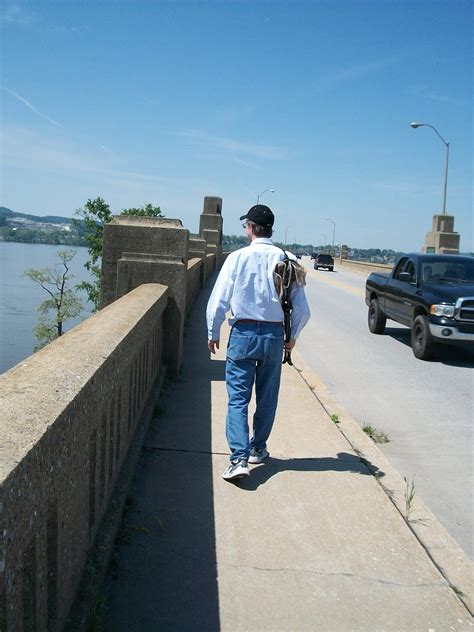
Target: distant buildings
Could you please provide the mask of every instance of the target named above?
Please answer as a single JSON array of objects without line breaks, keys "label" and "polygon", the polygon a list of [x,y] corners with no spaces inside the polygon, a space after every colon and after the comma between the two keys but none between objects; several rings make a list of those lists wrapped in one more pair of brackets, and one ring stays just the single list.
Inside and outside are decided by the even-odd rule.
[{"label": "distant buildings", "polygon": [[6,225],[14,229],[22,228],[25,229],[48,230],[60,230],[66,232],[71,232],[71,224],[61,224],[41,222],[33,221],[26,218],[20,217],[6,217]]}]

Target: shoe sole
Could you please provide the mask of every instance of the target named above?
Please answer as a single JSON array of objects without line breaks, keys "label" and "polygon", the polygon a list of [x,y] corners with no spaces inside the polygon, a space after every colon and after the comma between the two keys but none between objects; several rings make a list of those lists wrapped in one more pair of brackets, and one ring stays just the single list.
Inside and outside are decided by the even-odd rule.
[{"label": "shoe sole", "polygon": [[233,476],[229,477],[224,477],[223,475],[223,480],[231,482],[237,480],[244,478],[248,476],[249,476],[249,472],[247,473],[245,473],[237,474]]},{"label": "shoe sole", "polygon": [[251,457],[251,455],[248,459],[248,463],[253,464],[257,464],[261,463],[267,459],[269,458],[270,454],[268,454],[264,457]]}]

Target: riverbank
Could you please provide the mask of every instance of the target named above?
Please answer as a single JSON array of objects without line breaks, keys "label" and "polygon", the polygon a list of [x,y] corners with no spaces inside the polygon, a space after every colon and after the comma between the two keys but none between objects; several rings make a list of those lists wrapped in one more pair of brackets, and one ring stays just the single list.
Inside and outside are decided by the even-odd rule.
[{"label": "riverbank", "polygon": [[[2,272],[0,276],[0,294],[2,298],[0,305],[0,373],[6,371],[33,353],[33,348],[37,342],[32,331],[38,319],[37,307],[48,296],[37,284],[22,275],[27,268],[49,268],[58,262],[57,255],[58,250],[64,249],[65,245],[30,244],[0,241],[0,263]],[[90,273],[84,268],[84,263],[90,258],[86,247],[74,247],[76,254],[71,263],[71,271],[74,276],[71,285],[73,286],[82,281],[91,281]],[[85,309],[79,317],[66,323],[67,331],[90,315],[90,307],[84,292],[78,292]]]}]

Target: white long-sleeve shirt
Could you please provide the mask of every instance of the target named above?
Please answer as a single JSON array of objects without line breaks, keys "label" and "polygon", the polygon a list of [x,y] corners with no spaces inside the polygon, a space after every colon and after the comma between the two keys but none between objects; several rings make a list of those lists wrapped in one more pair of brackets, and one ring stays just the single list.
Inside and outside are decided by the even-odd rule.
[{"label": "white long-sleeve shirt", "polygon": [[[283,251],[274,245],[271,239],[263,238],[255,238],[249,246],[233,252],[228,256],[222,267],[208,302],[206,314],[209,340],[219,340],[221,326],[230,308],[232,314],[229,320],[230,325],[242,319],[275,322],[284,322],[284,313],[275,286],[273,275],[276,264],[284,258]],[[310,311],[303,288],[294,284],[291,295],[292,307],[291,339],[296,339],[310,317]],[[288,253],[291,259],[296,259],[294,255]]]}]

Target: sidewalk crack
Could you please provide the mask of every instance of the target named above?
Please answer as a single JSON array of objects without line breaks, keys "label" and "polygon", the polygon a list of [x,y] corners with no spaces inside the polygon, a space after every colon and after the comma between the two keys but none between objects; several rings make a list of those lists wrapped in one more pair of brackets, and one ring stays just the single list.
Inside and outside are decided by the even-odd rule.
[{"label": "sidewalk crack", "polygon": [[228,456],[228,453],[219,452],[203,450],[182,449],[178,448],[167,448],[161,447],[144,445],[143,450],[148,451],[152,452],[155,451],[160,452],[158,451],[169,452],[177,452],[198,454],[217,455]]},{"label": "sidewalk crack", "polygon": [[272,572],[290,572],[310,574],[321,576],[323,577],[340,576],[351,578],[364,579],[375,583],[379,583],[385,585],[391,585],[406,588],[433,587],[448,587],[448,583],[444,581],[425,582],[414,584],[408,584],[401,582],[392,581],[348,572],[328,572],[306,569],[290,568],[270,568],[247,565],[224,564],[225,566],[233,568],[242,568],[259,571]]}]

